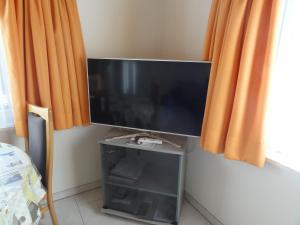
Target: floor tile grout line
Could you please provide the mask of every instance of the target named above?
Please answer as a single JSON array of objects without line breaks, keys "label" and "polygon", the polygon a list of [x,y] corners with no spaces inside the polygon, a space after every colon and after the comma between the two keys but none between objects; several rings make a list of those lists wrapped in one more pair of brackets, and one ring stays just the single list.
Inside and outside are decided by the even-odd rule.
[{"label": "floor tile grout line", "polygon": [[74,200],[80,215],[82,222],[83,225],[86,225],[83,218],[80,208],[79,204],[74,196]]}]

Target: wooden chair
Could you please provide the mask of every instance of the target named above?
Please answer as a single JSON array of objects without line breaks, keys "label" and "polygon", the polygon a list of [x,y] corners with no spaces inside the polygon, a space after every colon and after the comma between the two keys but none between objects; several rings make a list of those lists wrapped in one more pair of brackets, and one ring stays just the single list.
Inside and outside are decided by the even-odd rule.
[{"label": "wooden chair", "polygon": [[27,152],[31,158],[36,167],[42,176],[42,184],[46,187],[47,191],[45,198],[46,198],[48,204],[45,206],[41,206],[41,212],[44,213],[49,210],[53,225],[58,225],[58,222],[53,202],[52,186],[53,164],[53,122],[51,109],[47,108],[44,108],[28,104],[28,138],[25,142],[25,147]]}]

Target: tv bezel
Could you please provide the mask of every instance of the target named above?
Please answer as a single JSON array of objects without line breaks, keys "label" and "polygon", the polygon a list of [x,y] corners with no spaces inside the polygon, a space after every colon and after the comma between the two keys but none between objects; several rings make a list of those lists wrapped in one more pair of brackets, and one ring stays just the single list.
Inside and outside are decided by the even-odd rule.
[{"label": "tv bezel", "polygon": [[[88,61],[89,59],[110,60],[118,60],[139,61],[153,61],[174,62],[180,62],[185,63],[183,62],[198,63],[210,63],[211,65],[211,61],[199,60],[200,61],[194,60],[186,60],[166,59],[151,59],[131,58],[104,58],[87,57],[86,59],[87,77],[88,100],[89,108],[90,124],[95,125],[101,125],[107,127],[123,129],[135,131],[145,132],[159,134],[172,135],[179,136],[196,138],[200,138],[200,133],[199,136],[177,133],[167,132],[161,131],[144,129],[131,127],[121,126],[109,124],[97,123],[91,121],[91,114],[89,86],[89,80],[88,65]],[[202,123],[203,125],[203,121],[202,119]]]}]

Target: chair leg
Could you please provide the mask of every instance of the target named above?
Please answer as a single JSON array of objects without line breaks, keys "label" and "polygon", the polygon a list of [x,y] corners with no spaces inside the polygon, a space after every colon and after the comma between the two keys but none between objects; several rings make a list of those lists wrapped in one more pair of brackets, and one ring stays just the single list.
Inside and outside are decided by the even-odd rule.
[{"label": "chair leg", "polygon": [[47,199],[48,205],[49,210],[53,225],[58,225],[58,222],[54,206],[53,200],[52,193],[48,193],[47,195]]}]

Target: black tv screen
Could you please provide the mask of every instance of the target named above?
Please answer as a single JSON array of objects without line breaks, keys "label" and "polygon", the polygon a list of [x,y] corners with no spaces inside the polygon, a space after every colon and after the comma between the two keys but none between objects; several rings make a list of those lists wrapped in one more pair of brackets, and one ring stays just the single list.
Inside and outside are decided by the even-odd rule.
[{"label": "black tv screen", "polygon": [[154,131],[171,133],[192,136],[200,136],[202,122],[204,113],[211,62],[205,62],[174,61],[144,60],[116,59],[88,59],[88,68],[89,90],[91,122],[101,124]]}]

